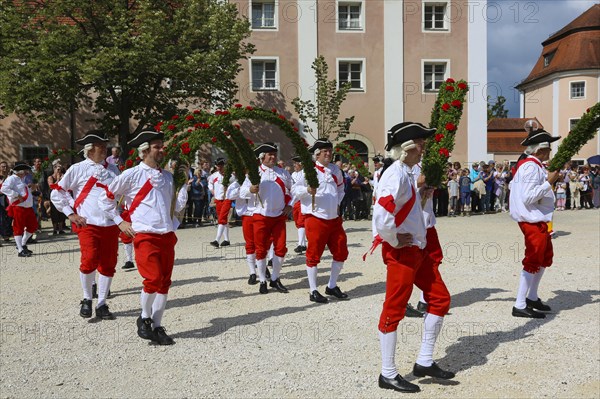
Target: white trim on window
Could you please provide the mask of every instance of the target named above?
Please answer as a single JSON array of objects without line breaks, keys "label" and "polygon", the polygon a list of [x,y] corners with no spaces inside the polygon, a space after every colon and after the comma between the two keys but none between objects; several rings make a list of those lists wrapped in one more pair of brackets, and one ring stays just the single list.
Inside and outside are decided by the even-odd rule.
[{"label": "white trim on window", "polygon": [[[348,92],[366,92],[366,58],[336,58],[336,78],[338,82],[338,89],[341,83],[340,76],[340,64],[346,64],[350,66],[349,76],[350,82],[352,79],[352,65],[360,65],[360,88],[351,88]],[[353,72],[356,73],[356,71]],[[348,82],[348,80],[345,81]]]},{"label": "white trim on window", "polygon": [[[279,0],[249,0],[248,11],[248,18],[250,23],[250,27],[251,31],[278,31],[278,26]],[[257,4],[263,5],[262,16],[262,23],[265,23],[264,16],[264,4],[273,4],[273,26],[261,26],[253,27],[253,6]]]},{"label": "white trim on window", "polygon": [[572,131],[572,127],[574,127],[573,123],[571,122],[575,121],[580,122],[578,121],[582,118],[578,117],[576,118],[568,118],[568,132]]},{"label": "white trim on window", "polygon": [[[577,81],[570,81],[569,84],[569,97],[570,99],[581,100],[586,99],[586,81],[579,80]],[[581,96],[574,97],[573,94],[573,86],[574,84],[578,84],[580,83],[584,84],[583,85],[583,95]]]},{"label": "white trim on window", "polygon": [[[425,75],[425,69],[426,65],[430,65],[435,66],[444,65],[443,78],[439,81],[441,82],[440,87],[444,84],[442,83],[451,76],[450,59],[422,59],[421,62],[421,76],[420,74],[422,92],[425,94],[436,94],[439,90],[435,88],[435,82],[438,81],[434,79],[434,83],[433,89],[425,89],[426,82]],[[431,73],[434,74],[436,73],[434,68]]]},{"label": "white trim on window", "polygon": [[[433,33],[447,33],[451,31],[451,9],[452,9],[450,1],[434,1],[422,0],[421,11],[421,24],[422,32]],[[427,29],[425,25],[426,21],[426,7],[444,7],[443,14],[441,21],[443,23],[443,27],[437,27],[433,26]],[[434,10],[434,15],[440,10]],[[436,21],[434,17],[433,22],[434,26]]]},{"label": "white trim on window", "polygon": [[[336,0],[335,7],[335,16],[336,32],[341,33],[362,33],[366,32],[365,4],[365,0]],[[358,27],[352,27],[340,28],[340,7],[352,7],[350,6],[356,7],[357,5],[360,9],[359,10]],[[350,14],[351,10],[347,10],[349,17],[349,22],[351,22]]]},{"label": "white trim on window", "polygon": [[[279,56],[252,56],[249,60],[249,84],[250,92],[274,91],[278,91],[280,86],[279,73],[280,68],[279,63]],[[258,63],[262,63],[263,67],[262,76],[262,86],[259,88],[255,88],[254,83],[253,74],[255,62]],[[266,71],[264,67],[267,62],[271,62],[275,64],[274,75],[274,79],[266,75]],[[268,87],[267,80],[274,80],[274,87]]]}]

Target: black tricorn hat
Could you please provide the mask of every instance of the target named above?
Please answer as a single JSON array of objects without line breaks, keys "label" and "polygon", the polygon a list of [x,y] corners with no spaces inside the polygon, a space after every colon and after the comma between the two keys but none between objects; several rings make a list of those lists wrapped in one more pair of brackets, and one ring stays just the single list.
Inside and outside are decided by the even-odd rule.
[{"label": "black tricorn hat", "polygon": [[322,139],[317,139],[313,144],[313,145],[308,148],[308,151],[312,154],[318,149],[330,148],[332,149],[333,148],[333,144],[327,139],[326,139],[320,138]]},{"label": "black tricorn hat", "polygon": [[424,139],[434,134],[436,130],[435,128],[428,128],[420,123],[414,122],[404,122],[398,124],[391,128],[388,134],[385,149],[387,151],[391,150],[394,146],[399,145],[407,141],[422,138]]},{"label": "black tricorn hat", "polygon": [[548,132],[542,129],[538,129],[530,132],[527,138],[522,141],[521,144],[523,146],[528,146],[542,143],[546,142],[547,143],[551,143],[560,139],[561,136],[554,137]]},{"label": "black tricorn hat", "polygon": [[109,140],[104,132],[100,130],[91,130],[86,133],[84,137],[76,141],[76,143],[84,146],[88,144],[100,142],[108,142]]},{"label": "black tricorn hat", "polygon": [[214,164],[216,165],[214,166],[219,165],[225,165],[226,161],[224,158],[220,157],[216,159]]},{"label": "black tricorn hat", "polygon": [[259,144],[255,147],[254,152],[257,157],[262,153],[278,152],[278,149],[274,142],[264,142],[266,143]]},{"label": "black tricorn hat", "polygon": [[381,163],[383,162],[383,158],[381,155],[377,155],[371,159],[375,163]]},{"label": "black tricorn hat", "polygon": [[16,161],[12,169],[14,171],[31,170],[31,166],[26,163],[27,162],[21,161]]},{"label": "black tricorn hat", "polygon": [[302,162],[302,160],[300,156],[299,155],[295,155],[290,159],[294,162]]},{"label": "black tricorn hat", "polygon": [[157,132],[153,125],[145,128],[132,139],[127,143],[133,147],[137,147],[144,143],[149,142],[155,140],[163,140],[164,136],[163,132]]}]

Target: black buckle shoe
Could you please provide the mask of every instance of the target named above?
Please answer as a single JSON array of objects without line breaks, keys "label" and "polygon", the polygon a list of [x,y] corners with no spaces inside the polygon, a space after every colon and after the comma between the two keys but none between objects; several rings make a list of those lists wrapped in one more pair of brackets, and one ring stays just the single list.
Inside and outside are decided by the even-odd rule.
[{"label": "black buckle shoe", "polygon": [[551,311],[551,307],[543,303],[539,297],[536,301],[531,300],[526,298],[526,303],[527,307],[535,309],[541,311]]},{"label": "black buckle shoe", "polygon": [[380,375],[378,383],[380,388],[387,389],[391,389],[396,391],[408,393],[412,393],[419,392],[420,390],[419,386],[411,383],[405,380],[399,375],[394,378],[387,378]]},{"label": "black buckle shoe", "polygon": [[423,313],[427,312],[428,308],[428,304],[421,301],[419,301],[416,308],[418,311]]},{"label": "black buckle shoe", "polygon": [[407,317],[416,318],[422,318],[424,314],[424,313],[416,309],[409,303],[407,303],[405,316]]},{"label": "black buckle shoe", "polygon": [[165,328],[161,326],[159,326],[153,330],[154,336],[153,342],[157,343],[159,345],[173,345],[175,342],[172,338],[167,335],[166,332]]},{"label": "black buckle shoe", "polygon": [[217,248],[219,248],[219,244],[218,241],[215,240],[215,241],[210,242],[209,244],[214,247]]},{"label": "black buckle shoe", "polygon": [[545,314],[537,312],[531,308],[527,307],[523,309],[519,309],[513,306],[512,311],[512,316],[516,317],[533,318],[539,319],[543,319],[547,316]]},{"label": "black buckle shoe", "polygon": [[92,315],[92,300],[87,299],[83,299],[80,303],[81,305],[80,312],[80,316],[86,318],[90,318]]},{"label": "black buckle shoe", "polygon": [[28,249],[27,245],[23,245],[22,248],[23,248],[23,252],[24,252],[29,255],[32,255],[33,253],[32,251]]},{"label": "black buckle shoe", "polygon": [[103,305],[97,308],[96,307],[95,314],[96,312],[96,317],[103,320],[114,320],[115,316],[109,311],[109,309],[108,305],[104,304]]},{"label": "black buckle shoe", "polygon": [[289,292],[287,288],[281,283],[279,278],[274,281],[271,281],[270,283],[270,287],[275,288],[278,292],[283,293],[287,293]]},{"label": "black buckle shoe", "polygon": [[294,251],[295,253],[300,254],[303,252],[303,246],[299,245],[294,249]]},{"label": "black buckle shoe", "polygon": [[133,262],[131,261],[126,261],[124,266],[122,266],[122,269],[131,269],[135,268],[135,266]]},{"label": "black buckle shoe", "polygon": [[257,277],[255,273],[254,273],[250,275],[248,279],[248,283],[249,285],[253,285],[257,284]]},{"label": "black buckle shoe", "polygon": [[443,370],[434,362],[433,362],[431,366],[427,367],[419,365],[420,364],[415,363],[413,369],[413,375],[416,377],[421,377],[428,376],[441,379],[451,379],[455,377],[455,373]]},{"label": "black buckle shoe", "polygon": [[347,299],[348,297],[348,295],[347,294],[342,292],[338,286],[337,286],[332,289],[331,289],[327,286],[325,290],[326,295],[330,295],[334,296],[339,299]]},{"label": "black buckle shoe", "polygon": [[322,303],[327,303],[328,301],[328,299],[320,294],[317,290],[313,290],[311,294],[309,294],[309,300],[313,302]]},{"label": "black buckle shoe", "polygon": [[262,294],[267,294],[268,292],[267,282],[266,281],[264,282],[260,282],[259,293]]},{"label": "black buckle shoe", "polygon": [[224,241],[219,245],[222,247],[226,246],[230,246],[230,242],[226,240]]},{"label": "black buckle shoe", "polygon": [[28,253],[27,254],[24,250],[18,253],[18,257],[30,257],[33,255]]},{"label": "black buckle shoe", "polygon": [[150,340],[155,340],[155,335],[152,329],[152,322],[153,322],[151,318],[142,318],[140,315],[136,321],[136,323],[138,328],[137,333],[140,338]]},{"label": "black buckle shoe", "polygon": [[266,268],[265,271],[265,276],[269,281],[271,277],[271,274],[268,268]]}]

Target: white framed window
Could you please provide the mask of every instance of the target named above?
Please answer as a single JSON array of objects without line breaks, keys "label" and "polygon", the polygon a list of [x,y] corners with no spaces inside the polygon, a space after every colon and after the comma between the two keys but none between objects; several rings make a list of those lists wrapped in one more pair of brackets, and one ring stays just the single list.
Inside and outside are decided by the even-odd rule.
[{"label": "white framed window", "polygon": [[569,118],[569,132],[571,132],[576,125],[580,120],[580,118]]},{"label": "white framed window", "polygon": [[363,1],[337,1],[337,31],[364,31],[364,6]]},{"label": "white framed window", "polygon": [[271,91],[279,89],[278,57],[252,57],[250,61],[251,65],[250,72],[250,78],[252,91]]},{"label": "white framed window", "polygon": [[570,82],[570,98],[573,99],[585,99],[585,81],[579,81],[575,82]]},{"label": "white framed window", "polygon": [[350,83],[350,91],[358,91],[362,92],[366,91],[365,72],[365,58],[360,58],[358,59],[337,59],[337,65],[338,69],[337,73],[338,79],[338,88],[346,83]]},{"label": "white framed window", "polygon": [[422,89],[424,93],[431,92],[437,92],[448,77],[450,73],[450,65],[449,60],[422,60]]},{"label": "white framed window", "polygon": [[449,11],[448,2],[423,2],[422,7],[422,15],[423,31],[449,31]]},{"label": "white framed window", "polygon": [[274,0],[250,0],[250,14],[251,28],[254,30],[276,30],[278,21],[277,14],[278,16],[278,2]]}]

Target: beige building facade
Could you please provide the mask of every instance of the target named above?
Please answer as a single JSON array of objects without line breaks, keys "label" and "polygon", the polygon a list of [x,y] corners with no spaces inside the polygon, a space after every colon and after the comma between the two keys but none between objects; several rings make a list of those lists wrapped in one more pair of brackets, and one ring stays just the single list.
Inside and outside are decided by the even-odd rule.
[{"label": "beige building facade", "polygon": [[[341,117],[356,116],[350,134],[342,139],[353,145],[365,160],[384,152],[387,132],[393,125],[405,121],[417,121],[428,125],[438,89],[447,78],[465,79],[471,87],[457,135],[457,143],[451,157],[452,161],[469,162],[488,158],[486,133],[487,33],[485,14],[486,1],[364,0],[341,1],[291,0],[237,0],[240,15],[248,18],[252,26],[250,41],[256,46],[256,52],[246,60],[241,61],[242,69],[238,76],[240,102],[275,109],[289,117],[298,120],[292,105],[292,99],[314,100],[316,78],[311,66],[317,55],[324,55],[329,67],[329,78],[350,83],[352,88],[341,110]],[[71,137],[79,138],[91,126],[87,121],[90,115],[79,109],[58,123],[34,125],[12,115],[0,121],[2,159],[12,162],[18,159],[31,160],[33,155],[42,157],[54,149],[71,147]],[[255,142],[274,141],[282,145],[281,157],[288,160],[295,152],[286,138],[274,128],[260,123],[242,122],[243,131]],[[307,136],[307,141],[311,142],[316,138]]]}]

